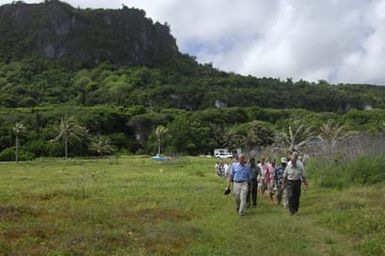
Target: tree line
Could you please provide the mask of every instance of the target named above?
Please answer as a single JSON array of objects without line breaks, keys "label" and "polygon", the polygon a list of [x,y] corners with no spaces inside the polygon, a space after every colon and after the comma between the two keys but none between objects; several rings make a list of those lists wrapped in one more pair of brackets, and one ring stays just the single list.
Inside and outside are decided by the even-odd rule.
[{"label": "tree line", "polygon": [[101,156],[115,153],[138,154],[146,154],[153,155],[161,151],[167,154],[187,154],[192,155],[211,154],[214,148],[227,147],[231,149],[242,148],[247,151],[260,147],[275,146],[289,151],[293,150],[306,151],[302,146],[321,143],[331,151],[338,140],[356,134],[380,135],[384,133],[385,127],[385,110],[380,109],[368,110],[353,110],[346,113],[320,113],[299,109],[266,109],[255,107],[216,108],[193,111],[177,109],[164,109],[156,111],[144,106],[133,106],[129,107],[109,106],[77,107],[63,105],[30,108],[0,109],[0,160],[7,161],[32,159],[38,157]]}]

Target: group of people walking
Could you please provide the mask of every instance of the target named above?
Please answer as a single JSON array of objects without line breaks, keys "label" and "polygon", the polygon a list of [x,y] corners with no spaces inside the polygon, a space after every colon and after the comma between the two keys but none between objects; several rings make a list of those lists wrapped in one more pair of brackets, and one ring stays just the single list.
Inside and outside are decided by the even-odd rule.
[{"label": "group of people walking", "polygon": [[[247,160],[245,155],[240,154],[230,166],[227,162],[222,164],[228,166],[218,175],[227,177],[228,183],[226,190],[229,191],[232,189],[235,200],[237,213],[242,216],[248,207],[257,207],[257,198],[258,190],[263,196],[266,192],[273,203],[278,204],[282,203],[284,207],[289,209],[289,213],[293,215],[297,213],[299,208],[299,202],[301,191],[301,184],[303,183],[306,190],[308,185],[303,164],[298,158],[299,156],[297,152],[294,152],[289,159],[282,157],[278,166],[277,166],[274,160],[267,163],[265,157],[256,162],[255,158],[252,157]],[[217,173],[217,164],[215,167]]]}]

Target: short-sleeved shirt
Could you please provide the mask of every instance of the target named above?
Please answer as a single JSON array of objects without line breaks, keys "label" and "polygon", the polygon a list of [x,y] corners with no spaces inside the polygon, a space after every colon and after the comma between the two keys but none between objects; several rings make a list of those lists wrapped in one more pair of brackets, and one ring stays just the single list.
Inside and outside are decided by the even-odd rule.
[{"label": "short-sleeved shirt", "polygon": [[268,165],[266,164],[259,163],[258,166],[260,167],[261,171],[262,174],[260,178],[264,180],[265,178],[266,173],[268,169]]},{"label": "short-sleeved shirt", "polygon": [[274,182],[274,180],[275,166],[274,168],[272,164],[271,164],[266,165],[268,166],[265,174],[265,178],[267,183],[269,183],[269,184]]},{"label": "short-sleeved shirt", "polygon": [[275,170],[274,181],[275,179],[275,184],[277,187],[281,187],[283,182],[283,177],[285,168],[282,165],[278,166]]},{"label": "short-sleeved shirt", "polygon": [[229,165],[228,164],[224,164],[223,168],[224,172],[224,175],[227,176],[229,175]]},{"label": "short-sleeved shirt", "polygon": [[304,178],[305,177],[305,173],[303,165],[300,161],[297,160],[297,163],[295,169],[293,166],[290,160],[285,170],[283,176],[284,177],[285,177],[289,180],[300,180]]},{"label": "short-sleeved shirt", "polygon": [[245,164],[243,165],[237,162],[238,163],[233,163],[231,166],[230,173],[232,180],[236,182],[242,182],[249,181],[251,178],[251,170],[250,166]]},{"label": "short-sleeved shirt", "polygon": [[251,167],[250,165],[251,175],[251,179],[257,179],[257,177],[262,175],[261,172],[261,171],[260,167],[256,165],[257,166]]}]

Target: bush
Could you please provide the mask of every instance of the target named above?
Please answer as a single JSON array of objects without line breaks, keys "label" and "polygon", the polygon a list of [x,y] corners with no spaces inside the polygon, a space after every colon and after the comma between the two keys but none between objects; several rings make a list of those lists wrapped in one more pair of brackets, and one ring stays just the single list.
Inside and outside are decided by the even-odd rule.
[{"label": "bush", "polygon": [[385,181],[385,157],[361,157],[357,159],[357,160],[350,164],[349,169],[351,169],[350,178],[353,183],[366,184],[373,184]]},{"label": "bush", "polygon": [[62,144],[55,142],[50,142],[42,140],[33,140],[26,145],[26,149],[30,152],[31,152],[37,157],[44,157],[42,156],[55,157],[62,156],[64,151],[64,147]]},{"label": "bush", "polygon": [[359,184],[363,185],[368,184],[373,184],[385,181],[385,156],[362,156],[354,160],[346,162],[321,158],[310,160],[306,168],[311,178],[315,179],[319,182],[321,186],[325,187],[342,189],[342,188],[350,186],[352,184]]},{"label": "bush", "polygon": [[[15,161],[15,148],[13,147],[9,148],[7,148],[0,152],[0,161]],[[19,153],[19,160],[21,161],[25,161],[32,160],[36,157],[35,156],[33,153],[26,151],[20,150]]]}]

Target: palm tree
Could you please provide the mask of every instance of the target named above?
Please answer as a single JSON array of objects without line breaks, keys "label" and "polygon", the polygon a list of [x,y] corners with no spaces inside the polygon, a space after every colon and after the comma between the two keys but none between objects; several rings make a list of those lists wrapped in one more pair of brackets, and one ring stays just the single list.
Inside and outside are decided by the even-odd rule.
[{"label": "palm tree", "polygon": [[87,131],[85,127],[81,126],[76,122],[72,116],[68,118],[61,118],[59,125],[59,133],[54,139],[54,141],[62,140],[64,141],[65,153],[65,159],[69,158],[68,157],[68,144],[69,140],[74,139],[79,140],[81,136],[87,134],[88,131]]},{"label": "palm tree", "polygon": [[320,127],[319,132],[318,138],[321,142],[330,155],[333,151],[337,143],[342,141],[355,134],[355,132],[353,131],[345,131],[345,127],[336,123],[332,120],[331,119],[326,122]]},{"label": "palm tree", "polygon": [[297,126],[292,126],[290,125],[286,128],[284,128],[280,135],[281,139],[282,142],[289,153],[291,153],[295,151],[302,151],[305,146],[313,139],[315,138],[315,136],[313,130],[309,127],[304,126],[306,125],[301,124]]},{"label": "palm tree", "polygon": [[15,141],[16,147],[15,151],[15,155],[16,163],[18,163],[19,159],[19,137],[24,134],[25,134],[26,130],[26,128],[24,124],[20,122],[16,122],[14,127],[12,128],[16,136]]},{"label": "palm tree", "polygon": [[156,155],[160,155],[161,149],[161,139],[168,131],[169,130],[165,127],[161,125],[160,125],[156,127],[155,133],[157,138],[158,144],[158,154]]},{"label": "palm tree", "polygon": [[115,148],[111,143],[110,139],[106,136],[99,136],[98,138],[93,141],[90,147],[90,149],[94,151],[100,156],[114,152]]}]

